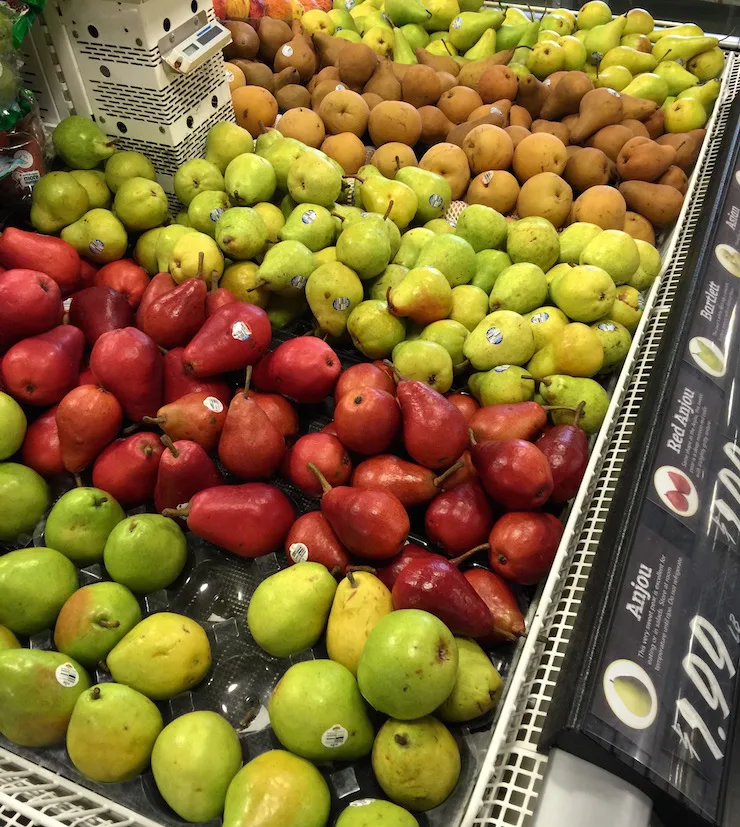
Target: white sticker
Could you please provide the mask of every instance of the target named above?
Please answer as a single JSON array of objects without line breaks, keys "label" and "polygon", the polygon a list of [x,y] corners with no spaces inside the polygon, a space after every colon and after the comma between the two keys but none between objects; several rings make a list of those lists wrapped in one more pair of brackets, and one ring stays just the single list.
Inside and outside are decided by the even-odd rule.
[{"label": "white sticker", "polygon": [[494,367],[494,371],[498,373],[502,373],[507,371],[511,366],[512,365],[506,364],[502,365],[501,365]]},{"label": "white sticker", "polygon": [[234,339],[241,341],[245,341],[251,337],[251,329],[242,321],[237,321],[232,325],[231,334]]},{"label": "white sticker", "polygon": [[285,57],[290,58],[293,54],[293,48],[288,44],[286,44],[282,47],[281,52]]},{"label": "white sticker", "polygon": [[216,223],[220,217],[224,214],[225,210],[219,207],[220,208],[215,208],[210,212],[209,217],[212,222]]},{"label": "white sticker", "polygon": [[21,169],[29,169],[33,166],[34,162],[34,158],[32,154],[24,150],[20,150],[15,153],[13,157],[17,160]]},{"label": "white sticker", "polygon": [[225,70],[226,78],[228,83],[232,83],[234,80],[234,75],[232,71],[228,69]]},{"label": "white sticker", "polygon": [[540,324],[545,322],[550,319],[549,313],[543,311],[532,316],[530,320],[532,324]]},{"label": "white sticker", "polygon": [[55,671],[56,681],[65,688],[73,687],[79,682],[79,675],[76,669],[70,662],[61,664]]},{"label": "white sticker", "polygon": [[346,90],[346,87],[342,84],[340,83],[335,86],[335,91],[342,91]]},{"label": "white sticker", "polygon": [[222,403],[217,397],[210,396],[203,400],[203,405],[208,409],[216,413],[220,413],[225,409]]},{"label": "white sticker", "polygon": [[347,11],[349,11],[354,8],[355,4],[355,0],[344,0],[344,6]]},{"label": "white sticker", "polygon": [[442,207],[444,203],[443,198],[438,194],[434,193],[430,195],[428,200],[430,205],[434,208],[438,208]]},{"label": "white sticker", "polygon": [[298,542],[290,545],[289,550],[289,555],[295,564],[296,563],[304,562],[308,560],[309,552],[308,547],[303,543]]},{"label": "white sticker", "polygon": [[485,336],[488,342],[492,345],[498,345],[502,343],[504,337],[502,333],[497,327],[491,327],[486,331]]},{"label": "white sticker", "polygon": [[104,249],[104,245],[103,241],[99,239],[95,239],[89,243],[89,249],[91,253],[96,255],[102,253]]},{"label": "white sticker", "polygon": [[346,729],[340,725],[336,724],[325,731],[321,737],[321,741],[324,747],[331,749],[340,747],[344,745],[348,738],[348,733]]},{"label": "white sticker", "polygon": [[603,322],[597,325],[597,329],[607,332],[611,332],[617,330],[616,326],[612,323],[608,322]]},{"label": "white sticker", "polygon": [[457,16],[452,22],[451,27],[455,29],[459,29],[463,22],[460,16]]},{"label": "white sticker", "polygon": [[378,799],[369,798],[365,798],[367,799],[362,799],[351,802],[348,806],[351,807],[359,807],[366,806],[375,802]]},{"label": "white sticker", "polygon": [[63,306],[64,312],[69,312],[71,306],[72,300],[73,299],[70,297],[63,300]]},{"label": "white sticker", "polygon": [[307,280],[305,277],[299,275],[295,275],[291,280],[291,286],[297,289],[301,289],[306,286]]},{"label": "white sticker", "polygon": [[640,310],[643,310],[645,306],[645,298],[643,294],[639,294],[637,303]]},{"label": "white sticker", "polygon": [[488,185],[492,179],[493,177],[493,171],[487,171],[487,172],[483,174],[482,179],[481,179],[484,184]]},{"label": "white sticker", "polygon": [[307,225],[312,223],[316,220],[317,214],[315,210],[309,209],[304,212],[301,217],[301,222]]},{"label": "white sticker", "polygon": [[338,311],[344,311],[350,307],[350,299],[346,297],[337,297],[332,303],[333,308]]}]

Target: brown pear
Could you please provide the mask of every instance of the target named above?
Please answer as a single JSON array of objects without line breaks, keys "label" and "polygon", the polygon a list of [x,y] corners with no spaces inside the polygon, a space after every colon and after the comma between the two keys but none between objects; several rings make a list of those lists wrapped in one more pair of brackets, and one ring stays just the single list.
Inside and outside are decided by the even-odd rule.
[{"label": "brown pear", "polygon": [[354,175],[366,161],[366,149],[361,139],[352,133],[348,132],[327,136],[321,146],[321,150],[341,165],[346,175]]},{"label": "brown pear", "polygon": [[550,92],[550,88],[546,86],[533,75],[528,75],[519,81],[516,103],[525,108],[533,119],[538,118],[546,100],[548,99]]},{"label": "brown pear", "polygon": [[274,93],[274,87],[273,72],[270,67],[260,62],[255,61],[235,60],[234,64],[244,73],[245,79],[247,85],[258,86],[262,87]]},{"label": "brown pear", "polygon": [[570,71],[555,84],[551,83],[551,91],[540,112],[540,117],[547,120],[557,120],[566,115],[578,113],[581,100],[587,92],[593,90],[593,83],[584,72],[576,71]]},{"label": "brown pear", "polygon": [[378,169],[386,178],[393,179],[398,171],[403,168],[409,166],[418,166],[418,161],[412,148],[404,144],[396,142],[391,142],[384,145],[375,150],[371,158],[370,163]]},{"label": "brown pear", "polygon": [[409,68],[409,64],[403,64],[395,62],[392,62],[392,69],[397,79],[402,82]]},{"label": "brown pear", "polygon": [[441,94],[458,85],[456,77],[450,73],[446,72],[437,72],[437,75],[440,82]]},{"label": "brown pear", "polygon": [[419,167],[436,173],[446,179],[450,185],[453,200],[460,200],[468,187],[470,177],[470,172],[466,155],[460,147],[447,141],[431,147],[419,161]]},{"label": "brown pear", "polygon": [[474,61],[469,62],[462,66],[458,75],[458,84],[468,86],[473,89],[477,89],[478,84],[484,72],[493,65],[507,65],[513,54],[513,50],[505,50],[496,53],[489,57]]},{"label": "brown pear", "polygon": [[550,86],[551,91],[554,90],[560,81],[560,80],[573,73],[566,70],[559,70],[547,76],[545,80],[546,85]]},{"label": "brown pear", "polygon": [[675,159],[676,152],[674,148],[668,145],[660,145],[648,138],[640,137],[635,137],[625,143],[621,150],[617,159],[617,170],[621,180],[655,181],[663,175],[672,164]]},{"label": "brown pear", "polygon": [[560,177],[550,172],[543,172],[529,178],[521,187],[516,206],[518,215],[522,218],[536,216],[542,217],[550,221],[556,229],[560,228],[565,222],[569,215],[573,202],[573,192],[568,183]]},{"label": "brown pear", "polygon": [[383,98],[376,93],[368,92],[363,92],[362,96],[371,111],[379,104],[383,102]]},{"label": "brown pear", "polygon": [[285,21],[265,16],[261,18],[258,33],[260,44],[259,49],[260,57],[267,63],[272,64],[279,48],[292,39],[293,35],[289,25]]},{"label": "brown pear", "polygon": [[659,108],[643,122],[643,124],[650,138],[655,140],[663,135],[665,131],[664,127],[665,117],[665,109]]},{"label": "brown pear", "polygon": [[485,70],[478,81],[477,90],[484,103],[492,103],[502,99],[515,100],[518,88],[518,79],[508,66],[500,65],[493,65]]},{"label": "brown pear", "polygon": [[428,52],[422,48],[415,49],[415,55],[419,64],[429,66],[437,72],[447,72],[457,77],[461,67],[451,56],[443,55],[435,55]]},{"label": "brown pear", "polygon": [[618,123],[624,119],[622,101],[620,93],[608,88],[598,88],[587,92],[580,101],[578,119],[571,129],[571,142],[580,144],[597,131],[605,126]]},{"label": "brown pear", "polygon": [[337,63],[341,80],[351,86],[364,86],[372,76],[378,64],[378,56],[367,44],[350,42],[341,52]]},{"label": "brown pear", "polygon": [[394,74],[391,63],[387,58],[383,58],[378,63],[376,68],[371,77],[364,86],[364,92],[377,94],[381,99],[390,101],[395,100],[401,100],[402,94],[402,86]]},{"label": "brown pear", "polygon": [[635,97],[630,95],[621,95],[622,103],[623,119],[635,119],[640,121],[644,121],[654,113],[659,107],[657,103],[653,101]]},{"label": "brown pear", "polygon": [[320,117],[313,111],[303,107],[287,110],[277,123],[278,130],[286,137],[294,138],[314,148],[319,148],[325,139],[325,127]]},{"label": "brown pear", "polygon": [[273,94],[263,87],[255,86],[245,86],[234,90],[232,94],[232,102],[236,119],[238,125],[248,130],[255,139],[262,131],[261,124],[267,127],[271,127],[275,121],[278,111],[278,104]]},{"label": "brown pear", "polygon": [[664,145],[672,145],[676,150],[676,158],[674,163],[682,169],[685,173],[690,174],[698,158],[704,138],[706,135],[706,129],[697,129],[687,133],[670,133],[662,136],[657,139],[657,143]]},{"label": "brown pear", "polygon": [[[467,121],[477,120],[483,117],[489,113],[491,106],[495,106],[495,104],[482,104],[472,111],[468,116]],[[505,115],[505,125],[508,125],[508,119]]]},{"label": "brown pear", "polygon": [[432,145],[446,141],[447,133],[456,126],[451,123],[447,117],[435,106],[426,106],[418,109],[422,126],[420,140],[422,144]]},{"label": "brown pear", "polygon": [[627,210],[623,230],[628,234],[635,239],[641,239],[655,246],[655,232],[650,222],[642,216],[632,211]]},{"label": "brown pear", "polygon": [[276,98],[280,111],[284,112],[290,109],[301,107],[310,107],[311,103],[311,97],[307,89],[303,86],[295,84],[289,84],[277,91]]},{"label": "brown pear", "polygon": [[468,160],[471,173],[477,175],[488,170],[507,170],[511,163],[514,150],[513,143],[509,135],[501,127],[486,124],[474,128],[465,137],[461,146]]},{"label": "brown pear", "polygon": [[256,57],[260,47],[260,41],[256,31],[249,23],[242,21],[224,21],[222,25],[230,31],[232,36],[231,43],[224,47],[223,52],[224,56],[227,60],[231,60],[235,58],[242,59],[251,60]]},{"label": "brown pear", "polygon": [[581,194],[574,202],[570,218],[571,222],[586,222],[595,224],[603,229],[617,229],[622,230],[625,222],[626,206],[625,200],[620,191],[612,187],[599,185],[590,188]]},{"label": "brown pear", "polygon": [[661,177],[657,181],[657,183],[672,186],[679,191],[682,195],[686,194],[688,187],[688,178],[685,172],[675,165],[671,165]]},{"label": "brown pear", "polygon": [[312,94],[317,85],[323,81],[328,80],[333,80],[337,83],[341,82],[338,68],[335,66],[327,66],[316,73],[306,86],[309,92]]},{"label": "brown pear", "polygon": [[643,137],[647,138],[651,137],[645,125],[641,122],[635,119],[626,119],[621,122],[621,125],[627,127],[632,132],[634,137]]},{"label": "brown pear", "polygon": [[[482,105],[482,101],[479,94],[473,89],[466,86],[459,85],[449,90],[439,97],[437,105],[452,122],[456,124],[462,123],[468,119],[468,117],[473,110]],[[407,75],[411,75],[413,67],[412,66]]]},{"label": "brown pear", "polygon": [[321,32],[314,32],[312,35],[312,42],[322,68],[328,66],[336,66],[338,61],[339,55],[348,42],[340,38],[336,38]]},{"label": "brown pear", "polygon": [[338,89],[329,93],[323,100],[320,106],[319,114],[324,123],[327,134],[339,134],[345,132],[351,132],[358,136],[362,136],[366,131],[370,112],[367,104],[358,93],[345,89]]},{"label": "brown pear", "polygon": [[563,175],[567,182],[577,191],[583,192],[591,187],[605,185],[609,182],[610,176],[609,160],[601,150],[591,147],[580,148],[580,149],[568,158]]},{"label": "brown pear", "polygon": [[509,213],[515,208],[520,189],[518,181],[512,174],[504,170],[487,171],[477,176],[471,181],[464,199],[468,204],[481,204],[492,208],[504,215]]},{"label": "brown pear", "polygon": [[528,110],[517,104],[513,104],[510,110],[509,117],[510,126],[521,126],[528,130],[530,130],[533,120]]},{"label": "brown pear", "polygon": [[522,126],[510,125],[504,129],[512,140],[513,145],[515,149],[524,138],[532,134],[529,130]]},{"label": "brown pear", "polygon": [[621,124],[612,124],[602,128],[588,138],[586,142],[586,146],[595,148],[600,150],[611,160],[615,162],[623,146],[634,137],[632,131],[627,127]]},{"label": "brown pear", "polygon": [[530,135],[520,142],[514,151],[512,165],[513,171],[519,181],[523,182],[534,175],[544,172],[552,172],[559,176],[563,173],[567,160],[567,153],[564,145],[557,137],[545,132]]},{"label": "brown pear", "polygon": [[463,141],[469,132],[479,126],[487,124],[504,127],[506,120],[502,112],[493,105],[491,105],[488,115],[475,121],[468,121],[455,126],[449,132],[447,138],[447,142],[462,146]]},{"label": "brown pear", "polygon": [[568,146],[570,142],[570,132],[568,127],[561,122],[555,121],[550,121],[542,119],[538,119],[533,121],[531,128],[532,133],[546,132],[553,135],[561,140],[564,145]]},{"label": "brown pear", "polygon": [[315,73],[317,69],[317,59],[310,39],[303,32],[296,34],[290,41],[279,48],[274,58],[274,68],[277,73],[291,66],[297,69],[302,83],[307,83]]},{"label": "brown pear", "polygon": [[329,79],[322,81],[315,86],[311,93],[310,102],[310,106],[315,112],[319,112],[320,107],[323,101],[329,94],[338,90],[345,90],[346,88],[342,83],[334,79]]},{"label": "brown pear", "polygon": [[[437,104],[442,93],[440,81],[436,71],[428,66],[418,64],[409,66],[402,82],[402,99],[418,109],[424,106]],[[457,87],[454,87],[444,94],[449,95],[453,93]]]},{"label": "brown pear", "polygon": [[291,66],[273,74],[273,84],[275,92],[287,85],[300,83],[300,74],[296,68]]},{"label": "brown pear", "polygon": [[[504,128],[510,124],[509,116],[512,108],[513,108],[513,104],[511,100],[505,98],[495,101],[493,104],[489,105],[497,109],[502,113],[505,119]],[[490,108],[489,113],[493,111]]]},{"label": "brown pear", "polygon": [[619,190],[629,208],[646,218],[654,227],[659,229],[671,226],[677,219],[683,204],[684,196],[677,190],[671,186],[640,181],[627,181],[619,185]]},{"label": "brown pear", "polygon": [[395,142],[403,143],[409,146],[414,146],[417,142],[421,133],[421,119],[416,108],[402,101],[383,101],[370,111],[368,123],[368,131],[373,145],[378,147],[386,143]]}]

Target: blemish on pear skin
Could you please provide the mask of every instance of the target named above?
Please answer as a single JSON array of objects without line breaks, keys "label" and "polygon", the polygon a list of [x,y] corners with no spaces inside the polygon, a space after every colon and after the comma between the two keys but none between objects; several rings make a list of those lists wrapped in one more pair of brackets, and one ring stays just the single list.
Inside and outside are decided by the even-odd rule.
[{"label": "blemish on pear skin", "polygon": [[408,737],[404,734],[396,734],[394,737],[394,741],[400,746],[405,747],[409,745]]}]

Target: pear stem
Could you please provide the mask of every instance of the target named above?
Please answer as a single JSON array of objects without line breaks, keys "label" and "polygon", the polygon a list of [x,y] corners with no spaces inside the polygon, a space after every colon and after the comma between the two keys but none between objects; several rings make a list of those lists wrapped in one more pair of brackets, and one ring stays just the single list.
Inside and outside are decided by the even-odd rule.
[{"label": "pear stem", "polygon": [[261,288],[264,286],[265,282],[263,279],[256,284],[254,286],[247,289],[247,292],[252,292]]},{"label": "pear stem", "polygon": [[153,452],[153,448],[149,445],[148,445],[144,447],[143,452],[146,456],[150,456]]},{"label": "pear stem", "polygon": [[377,569],[369,566],[358,565],[356,566],[351,566],[346,569],[348,578],[350,573],[355,572],[365,572],[373,574],[377,574]]},{"label": "pear stem", "polygon": [[110,147],[115,146],[118,142],[119,138],[114,138],[112,139],[111,139],[107,142],[105,144],[106,147]]},{"label": "pear stem", "polygon": [[219,280],[218,272],[214,270],[211,275],[210,290],[214,291],[218,288]]},{"label": "pear stem", "polygon": [[92,689],[90,697],[91,697],[91,700],[96,700],[100,698],[101,694],[101,693],[100,687],[97,687],[97,686]]},{"label": "pear stem", "polygon": [[139,423],[134,423],[127,427],[122,430],[122,434],[125,436],[131,435],[137,431],[139,427]]},{"label": "pear stem", "polygon": [[345,218],[341,215],[337,213],[331,212],[330,215],[334,218],[336,218],[343,222],[345,221]]},{"label": "pear stem", "polygon": [[74,477],[75,485],[78,489],[79,488],[83,487],[83,483],[81,477],[79,473],[76,473],[72,476]]},{"label": "pear stem", "polygon": [[155,417],[144,416],[142,420],[145,424],[151,424],[158,425],[163,423],[166,421],[166,417],[159,416]]},{"label": "pear stem", "polygon": [[581,400],[578,404],[576,408],[573,423],[574,426],[578,426],[579,421],[583,414],[585,407],[585,401]]},{"label": "pear stem", "polygon": [[115,629],[120,627],[120,622],[116,620],[104,620],[98,620],[98,625],[104,628],[109,629]]},{"label": "pear stem", "polygon": [[307,466],[316,476],[321,485],[323,494],[325,494],[332,490],[332,486],[328,482],[325,477],[322,473],[317,467],[314,463],[308,462]]},{"label": "pear stem", "polygon": [[354,575],[353,571],[349,570],[346,575],[348,580],[350,584],[353,589],[356,589],[359,585],[354,577]]},{"label": "pear stem", "polygon": [[162,516],[173,518],[180,517],[185,517],[189,516],[190,512],[190,505],[188,504],[174,508],[166,508],[161,512]]},{"label": "pear stem", "polygon": [[458,470],[463,467],[465,463],[461,459],[433,480],[433,484],[435,487],[439,487],[451,476]]},{"label": "pear stem", "polygon": [[171,451],[172,455],[176,458],[179,456],[180,452],[175,446],[172,440],[169,436],[165,434],[160,438],[162,443]]},{"label": "pear stem", "polygon": [[160,352],[162,355],[166,355],[168,352],[168,350],[160,345],[158,345],[158,348]]},{"label": "pear stem", "polygon": [[385,213],[383,217],[383,221],[388,219],[394,205],[394,202],[392,198],[391,200],[389,200],[387,208]]},{"label": "pear stem", "polygon": [[246,369],[245,376],[245,384],[243,394],[245,398],[248,398],[250,387],[253,369],[252,365],[248,365]]},{"label": "pear stem", "polygon": [[474,446],[478,444],[474,433],[472,429],[468,429],[469,433],[469,437],[471,445]]},{"label": "pear stem", "polygon": [[548,411],[569,411],[575,413],[577,409],[569,406],[542,406],[543,410]]},{"label": "pear stem", "polygon": [[197,277],[202,279],[204,271],[204,252],[200,251],[198,255],[198,264]]},{"label": "pear stem", "polygon": [[344,176],[343,175],[344,179],[351,179],[359,181],[362,185],[365,181],[365,179],[357,175],[351,174],[349,174]]},{"label": "pear stem", "polygon": [[450,560],[449,562],[457,567],[467,560],[467,559],[481,551],[488,551],[491,546],[487,543],[476,546],[458,557],[457,557]]},{"label": "pear stem", "polygon": [[393,377],[397,383],[401,381],[408,381],[397,369],[390,360],[384,358],[383,364],[390,368],[393,373]]}]

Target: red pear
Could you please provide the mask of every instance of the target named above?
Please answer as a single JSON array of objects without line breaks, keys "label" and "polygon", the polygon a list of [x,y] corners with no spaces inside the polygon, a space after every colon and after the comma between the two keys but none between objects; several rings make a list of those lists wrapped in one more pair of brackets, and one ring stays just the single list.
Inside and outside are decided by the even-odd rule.
[{"label": "red pear", "polygon": [[157,471],[156,484],[154,488],[154,500],[156,509],[160,512],[167,508],[176,508],[181,504],[188,502],[197,492],[223,484],[223,478],[213,461],[199,443],[186,439],[173,441],[165,435],[161,440],[165,447]]},{"label": "red pear", "polygon": [[127,437],[115,440],[99,455],[94,464],[92,474],[93,485],[109,493],[124,507],[138,506],[152,500],[159,466],[163,452],[163,446],[157,434],[150,432],[139,432]]},{"label": "red pear", "polygon": [[285,454],[281,469],[281,475],[306,494],[313,496],[321,496],[322,488],[316,476],[308,467],[308,463],[315,465],[322,473],[331,486],[345,485],[351,476],[352,470],[351,460],[343,445],[337,438],[327,434],[312,433],[302,436]]},{"label": "red pear", "polygon": [[0,265],[10,270],[18,268],[27,269],[44,273],[57,283],[62,295],[68,295],[81,287],[81,261],[78,253],[70,244],[59,238],[21,230],[9,226],[0,237]]},{"label": "red pear", "polygon": [[154,416],[162,403],[163,387],[163,362],[161,353],[153,340],[137,328],[129,327],[105,333],[95,343],[90,356],[90,366],[99,384],[117,397],[127,417],[134,422],[139,422],[146,416]]},{"label": "red pear", "polygon": [[96,266],[84,259],[81,259],[80,268],[80,284],[79,289],[82,289],[95,286],[95,280],[98,270]]},{"label": "red pear", "polygon": [[77,384],[78,386],[88,384],[96,385],[98,384],[91,369],[87,366],[79,375]]},{"label": "red pear", "polygon": [[201,328],[206,319],[205,306],[206,292],[205,282],[197,278],[187,280],[150,302],[137,313],[137,325],[161,347],[168,348],[186,345]]},{"label": "red pear", "polygon": [[557,551],[563,532],[563,525],[556,517],[550,514],[538,512],[511,512],[502,516],[495,524],[489,536],[489,561],[494,571],[509,580],[524,585],[534,585],[545,577],[549,571]]},{"label": "red pear", "polygon": [[237,301],[236,297],[226,288],[217,288],[217,289],[209,291],[206,297],[205,306],[206,314],[209,318],[223,306]]},{"label": "red pear", "polygon": [[256,402],[287,441],[292,441],[297,437],[299,429],[298,413],[288,400],[278,394],[262,393],[249,389],[248,396]]},{"label": "red pear", "polygon": [[480,408],[478,402],[470,395],[463,393],[448,393],[446,397],[453,405],[459,409],[465,418],[469,424],[472,417]]},{"label": "red pear", "polygon": [[457,464],[438,476],[429,469],[389,454],[381,454],[364,460],[356,467],[352,477],[351,486],[373,490],[388,491],[396,496],[406,508],[429,502],[446,488],[449,478],[456,474],[459,468]]},{"label": "red pear", "polygon": [[245,368],[252,365],[264,356],[269,346],[272,334],[269,320],[265,311],[255,305],[239,302],[234,302],[225,305],[207,319],[199,331],[187,346],[183,355],[184,364],[200,377],[207,377]]},{"label": "red pear", "polygon": [[438,495],[430,504],[425,514],[425,529],[427,537],[433,542],[441,546],[448,555],[456,556],[476,546],[486,542],[494,522],[494,515],[485,492],[477,480],[464,483]]},{"label": "red pear", "polygon": [[454,472],[450,477],[445,480],[444,489],[449,490],[463,483],[477,479],[479,475],[474,466],[471,455],[469,451],[465,451],[454,465],[456,466],[461,462],[461,467]]},{"label": "red pear", "polygon": [[80,472],[92,463],[102,450],[114,440],[122,425],[123,415],[122,408],[115,396],[102,388],[92,385],[74,387],[63,399],[57,407],[55,418],[57,426],[62,460],[66,470],[75,473]]},{"label": "red pear", "polygon": [[59,402],[77,383],[85,344],[84,335],[78,328],[70,325],[60,325],[47,332],[25,339],[11,347],[2,359],[1,370],[8,392],[20,402],[37,406],[48,406]]},{"label": "red pear", "polygon": [[377,388],[367,388],[344,394],[337,404],[334,413],[334,421],[339,439],[350,450],[365,455],[373,455],[387,451],[393,443],[401,425],[401,413],[395,396]]},{"label": "red pear", "polygon": [[110,288],[102,286],[98,287],[93,286],[79,291],[72,296],[69,312],[69,323],[79,328],[84,334],[87,344],[92,347],[101,335],[106,332],[131,326],[134,322],[134,314],[129,304],[122,295]]},{"label": "red pear", "polygon": [[409,517],[399,499],[391,493],[343,486],[332,488],[317,468],[311,464],[311,469],[320,481],[324,493],[321,502],[322,512],[341,542],[352,554],[369,559],[387,559],[396,555],[400,550],[410,531]]},{"label": "red pear", "polygon": [[577,420],[580,414],[576,413],[576,421],[572,424],[553,425],[535,444],[547,458],[552,472],[553,484],[552,501],[558,503],[564,503],[574,497],[579,488],[587,467],[589,454],[588,438],[582,428],[578,427]]},{"label": "red pear", "polygon": [[290,501],[279,489],[264,483],[249,483],[241,485],[218,486],[201,491],[194,495],[186,506],[176,509],[164,509],[164,516],[186,516],[188,526],[196,535],[241,557],[254,558],[270,553],[282,545],[295,519],[294,508]]},{"label": "red pear", "polygon": [[330,571],[338,568],[342,576],[346,571],[347,567],[351,565],[351,559],[347,551],[343,547],[326,519],[320,511],[313,511],[300,516],[292,526],[285,541],[284,549],[289,564],[308,561],[322,564]]},{"label": "red pear", "polygon": [[164,403],[168,404],[175,401],[188,393],[204,392],[221,400],[224,405],[228,405],[232,395],[230,387],[226,381],[218,377],[212,377],[208,379],[200,379],[184,366],[183,359],[184,348],[174,348],[166,353],[163,358],[164,386]]},{"label": "red pear", "polygon": [[395,396],[396,388],[395,383],[387,371],[372,363],[357,363],[342,372],[335,387],[334,396],[336,403],[347,393],[351,391],[358,391],[368,388],[377,388],[385,391]]},{"label": "red pear", "polygon": [[62,322],[64,312],[60,290],[55,281],[45,274],[34,270],[16,269],[0,273],[0,353],[16,342],[27,337],[37,335],[48,331]]},{"label": "red pear", "polygon": [[471,451],[473,462],[487,492],[495,501],[509,510],[525,511],[540,508],[548,500],[553,489],[553,479],[548,460],[539,448],[529,442],[519,439],[509,439],[500,441],[489,441],[473,444]]},{"label": "red pear", "polygon": [[458,408],[436,391],[419,380],[402,380],[398,382],[397,395],[403,418],[403,438],[406,449],[414,460],[425,467],[436,469],[450,467],[468,447],[468,430],[465,418]]},{"label": "red pear", "polygon": [[488,607],[492,615],[494,623],[494,631],[479,641],[484,644],[494,644],[510,642],[525,634],[525,622],[515,595],[508,583],[498,575],[486,569],[478,567],[474,567],[462,573]]},{"label": "red pear", "polygon": [[[218,452],[222,463],[229,472],[242,479],[249,480],[265,479],[275,473],[280,465],[286,450],[285,439],[259,405],[243,391],[234,396],[230,404],[218,445]],[[251,365],[247,369],[247,379],[245,387],[248,391],[251,375]]]},{"label": "red pear", "polygon": [[21,451],[21,459],[23,464],[31,468],[45,478],[50,479],[64,473],[65,469],[61,455],[58,431],[56,423],[56,415],[57,405],[42,414],[28,426]]},{"label": "red pear", "polygon": [[310,336],[301,336],[282,343],[255,366],[254,377],[254,386],[259,390],[274,393],[279,393],[292,399],[299,403],[317,403],[332,393],[341,370],[341,364],[337,355],[328,344],[321,339]]},{"label": "red pear", "polygon": [[547,422],[547,414],[544,408],[536,402],[530,401],[486,406],[477,411],[470,421],[469,426],[478,442],[512,439],[533,440],[543,429]]},{"label": "red pear", "polygon": [[136,312],[137,318],[140,318],[154,303],[177,287],[177,284],[169,273],[158,273],[148,283],[142,295]]},{"label": "red pear", "polygon": [[441,555],[433,553],[409,542],[404,545],[400,553],[393,558],[383,567],[376,572],[376,576],[384,583],[389,590],[392,590],[397,578],[404,569],[411,563],[417,560],[425,560],[441,558]]},{"label": "red pear", "polygon": [[337,435],[335,424],[332,420],[320,430],[321,433],[326,433],[336,437]]},{"label": "red pear", "polygon": [[143,421],[148,424],[157,424],[171,440],[190,440],[196,442],[208,453],[215,451],[227,416],[227,409],[219,399],[206,393],[201,392],[187,394],[175,401],[159,408],[156,417],[144,417]]},{"label": "red pear", "polygon": [[123,259],[108,263],[98,270],[94,282],[96,286],[107,286],[115,290],[124,297],[134,311],[138,308],[144,293],[150,281],[149,277],[145,270],[134,261],[130,259]]}]

